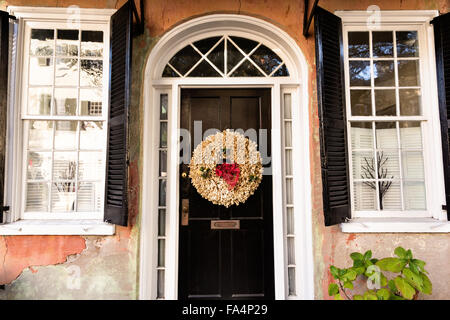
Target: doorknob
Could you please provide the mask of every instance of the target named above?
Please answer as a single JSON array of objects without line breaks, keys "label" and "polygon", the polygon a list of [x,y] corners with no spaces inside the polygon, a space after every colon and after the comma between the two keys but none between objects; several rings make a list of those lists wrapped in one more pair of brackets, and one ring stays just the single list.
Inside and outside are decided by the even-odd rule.
[{"label": "doorknob", "polygon": [[181,225],[184,226],[188,226],[189,222],[189,199],[182,199],[182,203],[181,218]]}]

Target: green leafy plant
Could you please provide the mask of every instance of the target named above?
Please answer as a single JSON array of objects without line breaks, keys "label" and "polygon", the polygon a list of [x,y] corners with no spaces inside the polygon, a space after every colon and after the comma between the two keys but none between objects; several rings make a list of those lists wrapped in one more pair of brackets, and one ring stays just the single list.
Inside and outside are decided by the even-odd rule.
[{"label": "green leafy plant", "polygon": [[[419,293],[432,294],[432,285],[427,275],[428,273],[424,268],[425,262],[418,259],[414,259],[411,250],[406,250],[401,247],[397,247],[394,251],[395,257],[391,257],[380,259],[372,258],[372,252],[369,250],[363,254],[358,252],[351,253],[350,256],[353,262],[353,266],[346,269],[341,269],[334,266],[330,266],[330,270],[331,274],[336,281],[329,284],[328,293],[337,300],[343,300],[344,296],[347,300],[351,300],[351,298],[346,290],[354,290],[354,282],[359,276],[367,278],[367,282],[368,290],[361,294],[353,295],[353,300],[409,300],[416,299]],[[394,277],[390,280],[384,275],[382,271],[393,273]]]}]

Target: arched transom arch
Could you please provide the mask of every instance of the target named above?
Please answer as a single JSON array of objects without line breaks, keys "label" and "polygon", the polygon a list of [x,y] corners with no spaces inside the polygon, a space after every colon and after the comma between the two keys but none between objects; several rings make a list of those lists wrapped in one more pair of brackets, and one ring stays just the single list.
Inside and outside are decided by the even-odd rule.
[{"label": "arched transom arch", "polygon": [[243,37],[225,35],[221,36],[210,37],[190,43],[177,52],[169,61],[166,65],[162,73],[162,77],[168,78],[175,77],[289,77],[289,72],[283,60],[272,50],[262,43]]}]

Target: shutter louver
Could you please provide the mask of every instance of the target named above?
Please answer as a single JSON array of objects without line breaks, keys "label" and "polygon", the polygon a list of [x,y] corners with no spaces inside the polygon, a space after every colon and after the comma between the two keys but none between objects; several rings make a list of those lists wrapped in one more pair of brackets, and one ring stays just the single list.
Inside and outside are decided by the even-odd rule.
[{"label": "shutter louver", "polygon": [[6,143],[7,110],[8,98],[8,73],[9,53],[9,13],[0,10],[0,223],[3,222],[5,177],[5,165]]},{"label": "shutter louver", "polygon": [[129,0],[125,5],[120,8],[111,18],[110,86],[109,91],[109,97],[110,105],[108,122],[108,135],[106,169],[105,198],[105,206],[104,221],[119,225],[126,226],[128,219],[128,201],[127,197],[128,173],[128,161],[127,157],[128,143],[128,116],[130,100],[131,82],[131,50],[132,12]]},{"label": "shutter louver", "polygon": [[446,203],[448,220],[450,220],[450,165],[449,131],[450,125],[450,40],[450,13],[448,13],[435,18],[432,22],[434,26],[435,46],[436,55],[438,94],[441,130],[444,176],[445,185]]},{"label": "shutter louver", "polygon": [[350,202],[348,168],[347,141],[345,108],[344,89],[344,73],[342,31],[342,23],[340,18],[318,6],[314,12],[315,28],[316,66],[318,89],[318,103],[320,127],[321,166],[323,187],[323,203],[326,226],[334,225],[345,221],[350,215]]}]

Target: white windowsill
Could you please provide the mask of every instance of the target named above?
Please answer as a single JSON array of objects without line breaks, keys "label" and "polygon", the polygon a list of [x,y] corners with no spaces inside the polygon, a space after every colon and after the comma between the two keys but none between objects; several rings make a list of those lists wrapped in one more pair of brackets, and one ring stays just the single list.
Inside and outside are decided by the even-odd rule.
[{"label": "white windowsill", "polygon": [[450,233],[450,221],[444,221],[431,218],[355,218],[340,224],[341,231],[345,233]]},{"label": "white windowsill", "polygon": [[0,235],[113,235],[115,232],[115,225],[104,222],[100,220],[69,220],[66,219],[62,220],[20,220],[15,222],[4,224],[0,224]]}]

